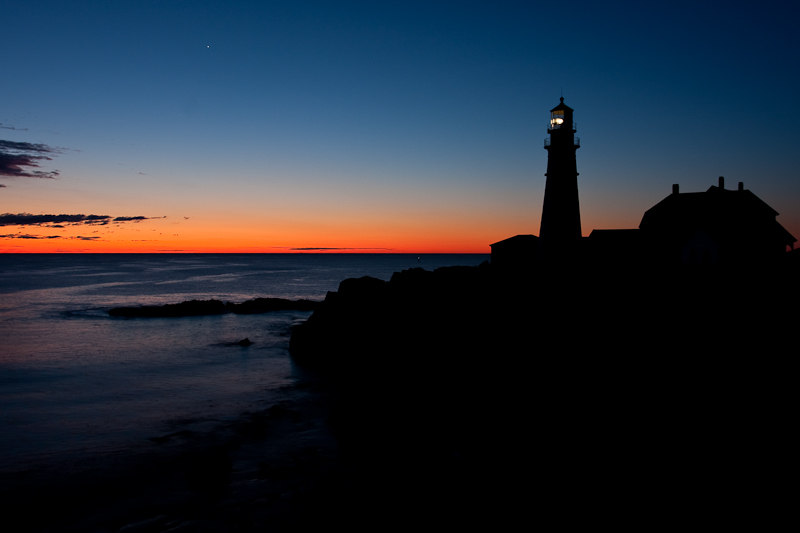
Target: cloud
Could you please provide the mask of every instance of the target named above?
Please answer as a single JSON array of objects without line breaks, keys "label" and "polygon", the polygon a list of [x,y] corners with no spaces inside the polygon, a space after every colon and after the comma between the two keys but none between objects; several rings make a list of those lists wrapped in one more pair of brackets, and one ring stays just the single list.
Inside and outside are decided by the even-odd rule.
[{"label": "cloud", "polygon": [[152,217],[138,216],[128,217],[123,216],[119,217],[113,218],[113,222],[124,222],[129,221],[138,222],[143,220],[160,219],[167,218],[166,216],[158,217]]},{"label": "cloud", "polygon": [[16,225],[20,226],[27,225],[40,225],[69,223],[88,224],[95,224],[109,221],[112,217],[105,215],[62,214],[57,215],[51,214],[34,215],[28,213],[12,214],[10,213],[0,214],[0,226],[9,226]]},{"label": "cloud", "polygon": [[158,219],[167,217],[123,216],[115,218],[107,215],[63,214],[49,214],[35,215],[28,213],[20,213],[18,214],[6,213],[0,215],[0,226],[41,226],[55,228],[62,228],[66,225],[107,225],[112,222],[116,223],[127,222],[139,222],[143,220]]},{"label": "cloud", "polygon": [[0,184],[0,188],[6,188],[7,186],[3,184]]},{"label": "cloud", "polygon": [[81,240],[88,241],[103,240],[98,236],[72,236],[68,237],[64,236],[54,235],[45,236],[41,235],[19,234],[7,234],[5,235],[0,235],[0,239],[60,239]]},{"label": "cloud", "polygon": [[[295,251],[331,251],[354,250],[385,250],[383,251],[391,250],[391,248],[365,248],[335,247],[306,247],[302,248],[289,248],[290,250]],[[281,248],[287,248],[286,246]]]},{"label": "cloud", "polygon": [[28,128],[17,128],[13,126],[7,125],[0,123],[0,128],[2,129],[6,129],[20,131],[28,131]]},{"label": "cloud", "polygon": [[49,171],[31,170],[40,168],[39,161],[52,161],[52,155],[61,153],[62,149],[34,143],[0,140],[0,176],[41,178],[56,179],[59,174],[58,170]]},{"label": "cloud", "polygon": [[112,217],[108,215],[33,215],[29,213],[4,213],[0,215],[0,226],[37,226],[47,228],[64,228],[68,226],[107,226],[112,223],[117,224],[128,222],[138,223],[144,220],[150,220],[168,217],[147,217],[143,216],[127,217]]},{"label": "cloud", "polygon": [[6,235],[0,235],[0,238],[10,239],[14,238],[19,239],[53,239],[64,238],[60,236],[43,236],[24,234],[8,234]]}]

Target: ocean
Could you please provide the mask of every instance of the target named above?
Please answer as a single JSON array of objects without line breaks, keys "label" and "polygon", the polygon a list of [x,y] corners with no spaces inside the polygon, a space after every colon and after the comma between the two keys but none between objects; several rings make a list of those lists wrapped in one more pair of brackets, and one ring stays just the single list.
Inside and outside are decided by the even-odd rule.
[{"label": "ocean", "polygon": [[[27,472],[56,471],[152,449],[154,438],[184,430],[200,431],[239,417],[242,413],[267,408],[282,398],[303,376],[303,370],[294,366],[288,352],[291,326],[307,319],[311,312],[274,312],[266,314],[171,318],[114,318],[106,313],[113,307],[175,303],[193,299],[241,302],[258,297],[321,300],[345,278],[368,276],[388,280],[395,271],[418,267],[430,270],[443,266],[478,265],[489,255],[309,254],[0,254],[0,476],[6,483]],[[254,343],[244,348],[235,343],[247,337]]]}]

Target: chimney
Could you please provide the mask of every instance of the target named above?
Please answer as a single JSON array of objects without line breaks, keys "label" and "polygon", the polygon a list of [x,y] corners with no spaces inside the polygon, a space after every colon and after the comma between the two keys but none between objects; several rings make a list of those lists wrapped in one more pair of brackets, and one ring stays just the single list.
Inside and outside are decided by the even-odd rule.
[{"label": "chimney", "polygon": [[720,189],[724,189],[724,178],[725,177],[721,176],[719,178],[719,187]]},{"label": "chimney", "polygon": [[679,194],[679,184],[673,184],[672,187],[672,194]]},{"label": "chimney", "polygon": [[743,183],[744,182],[739,182],[738,185],[738,191],[742,191],[744,190]]}]

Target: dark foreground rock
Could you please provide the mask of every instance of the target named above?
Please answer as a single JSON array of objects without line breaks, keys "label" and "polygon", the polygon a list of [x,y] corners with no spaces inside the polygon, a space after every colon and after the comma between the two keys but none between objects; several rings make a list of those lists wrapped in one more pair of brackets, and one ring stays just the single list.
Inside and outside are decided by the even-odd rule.
[{"label": "dark foreground rock", "polygon": [[291,300],[279,298],[256,298],[239,304],[214,300],[195,300],[187,301],[176,304],[167,304],[159,306],[120,307],[109,310],[109,315],[117,317],[142,318],[200,316],[220,315],[228,313],[241,314],[256,314],[277,311],[295,310],[306,311],[314,310],[318,306],[319,302],[304,299],[296,300]]},{"label": "dark foreground rock", "polygon": [[790,418],[787,377],[794,356],[781,338],[793,330],[799,316],[795,306],[786,306],[785,292],[794,282],[796,271],[778,268],[767,271],[586,271],[574,266],[511,274],[482,267],[397,272],[389,282],[368,278],[345,280],[291,337],[291,352],[297,362],[325,373],[337,396],[331,420],[343,453],[354,463],[359,506],[381,516],[403,516],[409,521],[505,529],[532,518],[539,525],[611,523],[633,529],[647,523],[681,523],[698,511],[710,523],[724,515],[757,522],[768,501],[787,501],[776,489],[774,473],[788,462],[786,419]]}]

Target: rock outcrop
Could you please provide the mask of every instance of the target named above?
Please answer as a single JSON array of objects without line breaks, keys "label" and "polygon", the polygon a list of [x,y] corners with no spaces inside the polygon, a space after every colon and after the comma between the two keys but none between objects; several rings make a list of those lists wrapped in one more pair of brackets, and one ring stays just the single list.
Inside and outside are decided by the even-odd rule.
[{"label": "rock outcrop", "polygon": [[296,310],[301,311],[310,311],[316,309],[319,302],[304,299],[296,300],[291,300],[279,298],[257,298],[239,304],[212,299],[208,300],[195,300],[187,301],[176,304],[167,304],[159,306],[121,307],[109,310],[109,315],[117,317],[140,318],[169,317],[202,316],[219,315],[228,313],[241,314],[255,314],[276,311]]},{"label": "rock outcrop", "polygon": [[[593,522],[631,519],[630,508],[657,517],[672,509],[677,489],[700,499],[705,494],[730,495],[759,479],[749,465],[743,478],[732,477],[730,467],[758,449],[760,454],[779,442],[780,414],[771,400],[777,390],[764,385],[782,360],[780,338],[796,320],[796,310],[781,306],[781,289],[794,277],[785,273],[742,280],[736,272],[666,270],[646,272],[559,267],[505,275],[486,266],[402,271],[386,282],[372,278],[346,279],[303,324],[293,330],[290,348],[295,361],[326,375],[336,398],[331,419],[343,450],[360,467],[359,483],[370,486],[363,508],[377,508],[401,501],[418,510],[435,509],[439,518],[460,515],[463,521],[497,525],[497,517],[524,518],[532,505],[550,517],[575,516],[576,508]],[[702,471],[702,484],[689,483]],[[399,488],[413,485],[413,495]]]}]

